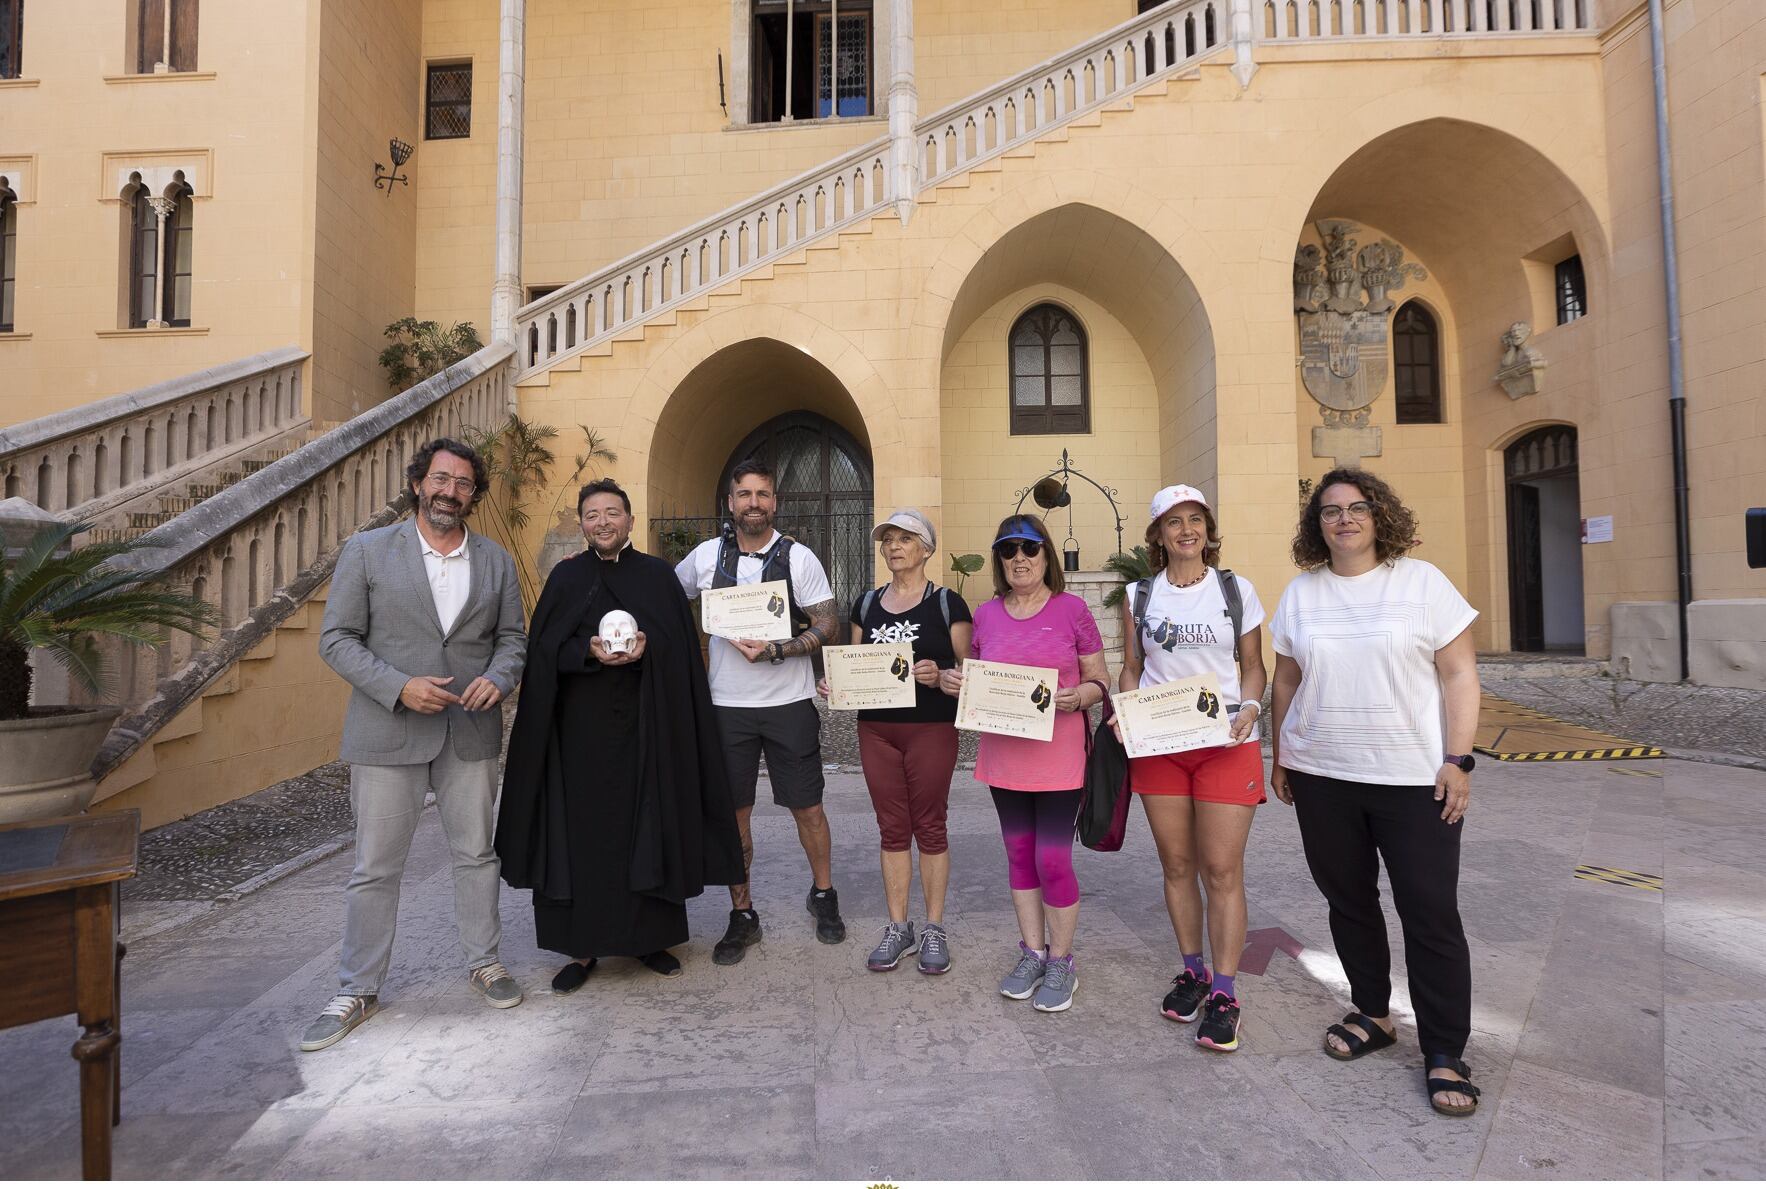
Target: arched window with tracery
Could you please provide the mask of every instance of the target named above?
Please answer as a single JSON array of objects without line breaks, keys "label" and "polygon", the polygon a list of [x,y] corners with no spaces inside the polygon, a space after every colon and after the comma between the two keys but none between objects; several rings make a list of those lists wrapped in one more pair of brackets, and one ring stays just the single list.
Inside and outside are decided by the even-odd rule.
[{"label": "arched window with tracery", "polygon": [[186,183],[167,197],[173,203],[165,222],[164,289],[162,297],[162,320],[174,328],[191,326],[191,293],[193,246],[193,188]]},{"label": "arched window with tracery", "polygon": [[128,327],[145,328],[154,320],[156,312],[155,298],[159,279],[159,219],[148,188],[137,179],[124,195],[127,212],[128,306]]},{"label": "arched window with tracery", "polygon": [[1042,303],[1027,311],[1014,323],[1009,337],[1010,395],[1011,404],[1010,433],[1015,434],[1089,433],[1088,343],[1083,327],[1071,312],[1053,303]]},{"label": "arched window with tracery", "polygon": [[6,179],[0,176],[0,334],[14,331],[15,311],[17,218],[16,193],[6,186]]},{"label": "arched window with tracery", "polygon": [[1397,311],[1392,328],[1392,341],[1396,403],[1396,420],[1398,424],[1434,424],[1444,421],[1439,361],[1440,357],[1439,331],[1434,317],[1420,302],[1410,300]]}]

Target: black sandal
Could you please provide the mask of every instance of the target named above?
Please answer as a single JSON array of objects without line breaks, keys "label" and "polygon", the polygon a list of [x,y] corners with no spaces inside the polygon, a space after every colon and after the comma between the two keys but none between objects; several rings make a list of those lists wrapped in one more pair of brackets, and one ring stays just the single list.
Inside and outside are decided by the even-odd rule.
[{"label": "black sandal", "polygon": [[[1351,1061],[1393,1045],[1397,1042],[1396,1031],[1389,1032],[1369,1017],[1359,1012],[1350,1012],[1343,1019],[1342,1023],[1329,1026],[1326,1031],[1328,1036],[1334,1036],[1343,1041],[1347,1048],[1347,1052],[1336,1050],[1327,1040],[1321,1043],[1325,1052],[1336,1060]],[[1367,1034],[1366,1038],[1359,1037],[1345,1028],[1346,1024],[1353,1024],[1363,1029]]]},{"label": "black sandal", "polygon": [[[1425,1059],[1426,1086],[1430,1104],[1437,1113],[1455,1117],[1466,1117],[1476,1112],[1481,1089],[1469,1081],[1471,1070],[1468,1064],[1461,1059],[1442,1054],[1438,1054]],[[1436,1101],[1435,1095],[1446,1092],[1463,1094],[1473,1099],[1470,1105],[1447,1105]],[[1454,1080],[1427,1076],[1431,1069],[1450,1069],[1465,1080]]]}]

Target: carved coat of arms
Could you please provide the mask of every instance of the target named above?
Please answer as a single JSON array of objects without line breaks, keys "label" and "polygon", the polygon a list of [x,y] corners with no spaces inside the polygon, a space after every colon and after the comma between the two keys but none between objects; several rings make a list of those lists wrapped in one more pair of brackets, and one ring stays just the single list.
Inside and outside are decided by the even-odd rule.
[{"label": "carved coat of arms", "polygon": [[1366,413],[1350,417],[1371,405],[1384,388],[1389,372],[1389,315],[1395,305],[1389,292],[1402,288],[1407,278],[1425,278],[1422,267],[1404,260],[1403,248],[1386,239],[1358,248],[1355,224],[1342,220],[1322,220],[1316,223],[1323,245],[1301,245],[1294,266],[1295,309],[1299,320],[1302,380],[1309,394],[1324,408],[1326,424],[1366,423]]}]

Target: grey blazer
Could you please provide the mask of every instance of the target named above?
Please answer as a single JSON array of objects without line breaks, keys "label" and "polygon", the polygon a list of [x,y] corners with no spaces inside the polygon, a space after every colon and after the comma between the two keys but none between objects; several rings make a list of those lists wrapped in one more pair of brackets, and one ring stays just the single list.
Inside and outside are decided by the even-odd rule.
[{"label": "grey blazer", "polygon": [[513,561],[504,549],[483,535],[472,533],[469,540],[470,593],[450,632],[442,632],[421,554],[422,545],[414,519],[354,535],[344,545],[332,577],[319,644],[320,658],[354,687],[348,707],[339,754],[348,762],[377,765],[419,764],[432,761],[451,737],[456,756],[464,760],[496,759],[502,740],[502,706],[470,713],[455,705],[433,716],[408,710],[398,699],[412,676],[453,676],[449,691],[459,695],[480,674],[493,681],[507,698],[521,678],[526,642],[522,605]]}]

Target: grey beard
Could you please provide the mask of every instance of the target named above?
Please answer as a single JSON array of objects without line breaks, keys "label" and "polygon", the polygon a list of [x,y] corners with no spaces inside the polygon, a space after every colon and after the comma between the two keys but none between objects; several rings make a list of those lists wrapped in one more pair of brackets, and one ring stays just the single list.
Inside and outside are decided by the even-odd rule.
[{"label": "grey beard", "polygon": [[463,524],[467,514],[464,508],[456,512],[435,508],[433,500],[424,497],[419,504],[420,514],[431,527],[444,531],[450,530]]}]

